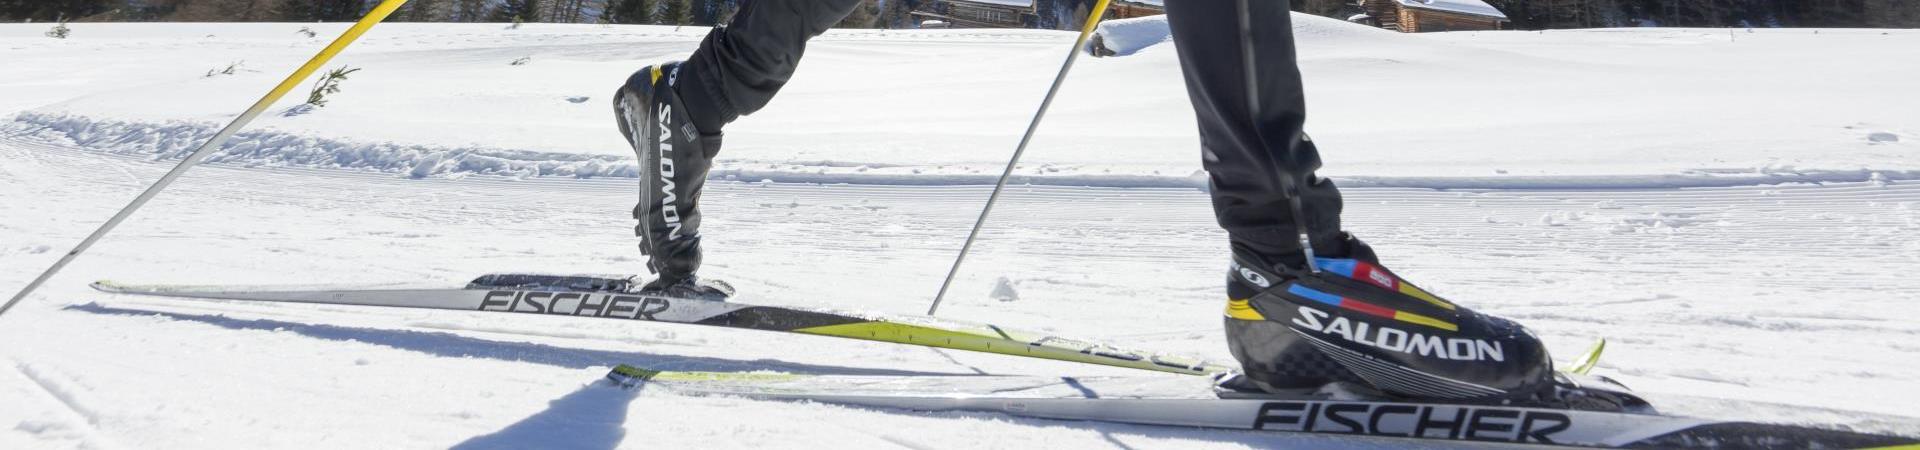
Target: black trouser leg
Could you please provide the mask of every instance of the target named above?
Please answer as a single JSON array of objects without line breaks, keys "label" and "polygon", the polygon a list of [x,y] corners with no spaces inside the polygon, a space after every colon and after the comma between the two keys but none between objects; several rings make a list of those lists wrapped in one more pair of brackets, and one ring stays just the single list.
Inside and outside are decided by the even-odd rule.
[{"label": "black trouser leg", "polygon": [[616,114],[622,131],[634,146],[640,167],[640,201],[633,211],[643,251],[649,256],[649,268],[659,275],[653,286],[662,288],[693,277],[701,264],[699,199],[711,162],[719,150],[723,125],[763,107],[791,77],[809,40],[845,17],[860,0],[745,0],[729,27],[715,27],[686,61],[658,71],[647,69],[633,75],[616,98]]},{"label": "black trouser leg", "polygon": [[721,127],[742,115],[750,114],[765,106],[793,74],[804,52],[807,40],[822,33],[847,16],[860,0],[745,0],[728,26],[714,28],[682,67],[693,74],[677,90],[686,101],[696,127],[707,133],[718,133]]},{"label": "black trouser leg", "polygon": [[[1264,260],[1295,264],[1301,260],[1295,224],[1281,178],[1288,173],[1301,183],[1298,191],[1315,251],[1333,255],[1345,253],[1339,217],[1343,203],[1334,184],[1313,174],[1322,165],[1317,150],[1303,130],[1305,105],[1300,74],[1297,65],[1287,0],[1245,0],[1251,25],[1251,43],[1242,37],[1236,0],[1167,1],[1168,16],[1191,101],[1198,119],[1205,169],[1210,173],[1211,193],[1219,225],[1227,230],[1236,252],[1253,252]],[[1253,70],[1248,71],[1243,51],[1251,44]]]}]

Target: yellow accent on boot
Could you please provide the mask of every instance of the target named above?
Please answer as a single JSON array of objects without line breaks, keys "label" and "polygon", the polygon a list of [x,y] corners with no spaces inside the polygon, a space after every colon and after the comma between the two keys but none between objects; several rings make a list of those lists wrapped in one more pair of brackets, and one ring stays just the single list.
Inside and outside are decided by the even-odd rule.
[{"label": "yellow accent on boot", "polygon": [[650,67],[650,76],[649,85],[657,84],[662,75],[660,65],[654,65]]},{"label": "yellow accent on boot", "polygon": [[1456,310],[1456,306],[1408,283],[1403,280],[1399,282],[1399,292],[1403,294],[1415,297],[1450,311]]},{"label": "yellow accent on boot", "polygon": [[1266,318],[1249,304],[1249,300],[1243,299],[1232,299],[1230,298],[1225,312],[1226,316],[1237,320],[1260,321],[1266,320]]},{"label": "yellow accent on boot", "polygon": [[1455,324],[1451,323],[1431,317],[1403,311],[1395,311],[1393,317],[1396,320],[1428,326],[1454,332],[1459,332],[1459,327]]}]

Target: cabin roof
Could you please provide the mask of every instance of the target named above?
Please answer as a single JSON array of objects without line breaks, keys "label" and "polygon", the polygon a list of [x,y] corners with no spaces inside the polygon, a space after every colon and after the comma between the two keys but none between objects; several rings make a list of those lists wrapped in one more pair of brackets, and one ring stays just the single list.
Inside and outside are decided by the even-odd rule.
[{"label": "cabin roof", "polygon": [[1505,20],[1507,16],[1499,10],[1480,0],[1397,0],[1400,5],[1412,8],[1432,10],[1494,18]]},{"label": "cabin roof", "polygon": [[1033,7],[1033,0],[948,0],[951,1],[966,3],[978,3],[1002,6],[1023,7]]}]

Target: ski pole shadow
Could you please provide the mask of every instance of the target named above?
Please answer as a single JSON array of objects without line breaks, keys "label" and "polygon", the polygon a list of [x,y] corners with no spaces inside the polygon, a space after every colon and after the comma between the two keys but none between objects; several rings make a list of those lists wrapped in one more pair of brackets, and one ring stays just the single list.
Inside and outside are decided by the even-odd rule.
[{"label": "ski pole shadow", "polygon": [[64,310],[95,314],[150,317],[155,316],[182,321],[196,322],[236,330],[275,331],[290,332],[317,339],[378,345],[452,358],[482,358],[538,364],[574,369],[601,367],[622,363],[658,370],[689,371],[745,371],[768,370],[802,374],[833,375],[957,375],[952,373],[866,368],[799,363],[773,359],[745,360],[638,352],[582,349],[527,342],[499,341],[463,336],[451,333],[340,326],[265,319],[239,319],[221,315],[195,314],[103,305],[96,302],[67,306]]},{"label": "ski pole shadow", "polygon": [[550,402],[547,409],[527,417],[496,432],[471,438],[450,448],[456,450],[530,449],[612,449],[618,447],[626,435],[625,425],[630,404],[639,394],[639,387],[630,390],[614,387],[602,381],[587,384],[574,392]]}]

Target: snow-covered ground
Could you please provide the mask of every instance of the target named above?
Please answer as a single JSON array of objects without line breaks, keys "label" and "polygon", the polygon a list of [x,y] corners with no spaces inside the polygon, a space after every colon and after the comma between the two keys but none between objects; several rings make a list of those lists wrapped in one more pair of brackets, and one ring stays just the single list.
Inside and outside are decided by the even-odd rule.
[{"label": "snow-covered ground", "polygon": [[[1920,61],[1906,56],[1920,36],[1913,30],[1705,30],[1683,29],[1401,34],[1305,15],[1296,25],[1311,108],[1309,130],[1326,151],[1327,172],[1354,182],[1403,186],[1706,186],[1789,180],[1864,181],[1876,171],[1897,179],[1920,178],[1920,160],[1911,145],[1876,144],[1873,135],[1920,142],[1920,92],[1911,85]],[[400,24],[376,29],[334,64],[360,67],[326,109],[284,117],[298,99],[284,103],[240,138],[228,158],[265,164],[338,165],[438,174],[466,171],[563,175],[632,173],[624,141],[608,129],[609,93],[644,63],[683,57],[706,31],[698,28],[530,25],[512,31],[493,24]],[[730,127],[719,170],[745,181],[976,182],[998,174],[1073,39],[1070,33],[1028,30],[930,30],[926,31],[838,31],[816,39],[791,84],[770,107]],[[0,111],[22,113],[14,127],[76,138],[88,147],[127,152],[186,152],[300,63],[345,24],[82,24],[67,41],[45,38],[39,25],[0,25],[6,84],[0,84]],[[1034,141],[1021,174],[1067,185],[1201,186],[1193,122],[1171,45],[1158,45],[1124,58],[1083,58]],[[205,76],[238,62],[236,74]],[[294,32],[303,26],[320,33],[313,39]]]},{"label": "snow-covered ground", "polygon": [[[1400,443],[845,408],[624,392],[590,385],[613,363],[700,370],[765,370],[833,374],[1126,374],[1115,369],[830,339],[672,325],[473,313],[170,300],[94,294],[85,281],[278,284],[431,280],[454,285],[491,270],[616,273],[642,270],[630,231],[631,161],[608,116],[606,94],[637,66],[688,52],[703,28],[385,24],[338,60],[361,68],[326,109],[265,117],[212,165],[195,171],[0,323],[0,448],[873,447],[1396,448]],[[1871,30],[1615,30],[1399,35],[1303,16],[1297,26],[1316,134],[1332,173],[1349,184],[1347,222],[1399,271],[1452,299],[1528,323],[1564,358],[1602,335],[1615,341],[1601,368],[1673,412],[1827,424],[1920,435],[1920,278],[1920,111],[1920,93],[1911,84],[1920,32]],[[710,275],[734,282],[747,302],[912,313],[923,311],[1001,164],[1073,37],[1043,30],[837,31],[821,37],[779,101],[733,126],[706,198]],[[1219,328],[1224,244],[1199,186],[1194,127],[1169,44],[1117,58],[1082,59],[1028,154],[1027,184],[1013,188],[940,315],[1225,359]],[[0,287],[11,294],[169,166],[155,157],[188,151],[345,24],[75,24],[72,40],[46,39],[43,25],[0,24],[0,145]],[[1018,299],[992,298],[1003,276]],[[241,60],[237,74],[204,76]]]}]

